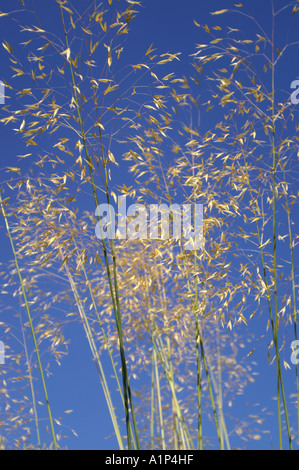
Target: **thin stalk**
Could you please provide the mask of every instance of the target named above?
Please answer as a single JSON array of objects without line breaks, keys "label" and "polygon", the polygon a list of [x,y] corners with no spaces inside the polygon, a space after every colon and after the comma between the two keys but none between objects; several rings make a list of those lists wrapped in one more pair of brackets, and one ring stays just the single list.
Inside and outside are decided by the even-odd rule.
[{"label": "thin stalk", "polygon": [[209,392],[215,421],[217,432],[220,449],[220,450],[224,450],[224,448],[219,425],[217,413],[214,398],[212,387],[211,383],[209,370],[205,353],[202,340],[200,335],[200,341],[201,353],[203,358],[204,366],[206,374],[208,385]]},{"label": "thin stalk", "polygon": [[[289,424],[288,414],[286,401],[285,397],[284,386],[282,375],[278,343],[278,339],[275,333],[275,327],[272,308],[271,299],[271,295],[270,288],[268,282],[266,266],[264,257],[264,253],[262,239],[258,222],[258,214],[253,205],[253,211],[255,218],[258,239],[260,252],[261,260],[263,271],[264,283],[265,283],[267,299],[271,326],[272,334],[275,346],[276,354],[276,358],[280,384],[282,391],[284,408],[286,417],[287,429],[288,434],[290,443],[292,447],[291,440],[291,434]],[[250,194],[253,201],[254,199],[253,194],[251,188],[249,187]],[[246,167],[246,159],[244,154],[244,161]],[[279,414],[280,417],[280,411]]]},{"label": "thin stalk", "polygon": [[113,425],[116,436],[120,450],[124,450],[121,436],[111,397],[109,389],[102,364],[94,341],[92,332],[90,326],[89,321],[86,314],[81,300],[75,283],[68,267],[66,266],[65,268],[74,296],[76,304],[78,308],[81,319],[83,322],[84,328],[90,347],[92,353],[98,370],[102,386],[107,404]]},{"label": "thin stalk", "polygon": [[[274,110],[275,102],[274,96],[275,90],[275,86],[274,79],[275,81],[274,68],[274,17],[273,15],[272,34],[272,156],[273,160],[272,177],[272,194],[273,202],[272,200],[273,222],[273,253],[274,257],[273,261],[274,275],[274,311],[275,315],[274,326],[274,330],[276,353],[277,377],[277,395],[278,413],[279,435],[280,449],[283,450],[282,437],[281,411],[280,388],[279,378],[278,349],[278,319],[277,296],[277,264],[276,241],[276,183],[275,179],[276,175],[276,167],[275,130],[275,108]],[[273,1],[272,6],[273,8]]]},{"label": "thin stalk", "polygon": [[[291,222],[290,209],[287,202],[286,206],[288,221],[289,242],[290,246],[291,258],[291,266],[292,286],[293,308],[294,330],[294,334],[296,342],[298,340],[297,327],[297,317],[296,294],[295,278],[294,263],[294,250],[292,232],[291,226]],[[299,375],[298,364],[296,361],[296,376],[297,398],[297,413],[298,435],[299,440]]]},{"label": "thin stalk", "polygon": [[151,421],[150,425],[151,433],[151,445],[152,451],[154,448],[154,424],[155,418],[154,420],[155,410],[155,389],[157,392],[157,397],[159,416],[160,435],[162,446],[162,450],[165,450],[165,441],[164,426],[162,406],[162,400],[160,386],[160,382],[158,365],[157,360],[157,354],[155,348],[153,348],[152,355],[152,369],[151,392]]},{"label": "thin stalk", "polygon": [[162,450],[165,450],[165,440],[164,423],[163,416],[162,403],[162,399],[160,387],[159,370],[157,361],[156,352],[154,349],[153,352],[154,358],[155,376],[157,393],[158,407],[159,411],[159,415],[160,429],[162,446]]},{"label": "thin stalk", "polygon": [[[117,385],[122,401],[122,402],[125,407],[124,398],[122,393],[122,389],[121,387],[116,369],[116,366],[113,357],[104,328],[103,329],[103,324],[100,318],[100,317],[94,296],[92,290],[90,282],[88,278],[86,270],[84,264],[82,264],[81,268],[82,268],[84,275],[86,283],[88,287],[94,310],[95,310],[98,322],[100,326],[104,341],[104,343],[107,349],[113,370]],[[77,246],[74,240],[74,244],[77,249],[79,248]]]},{"label": "thin stalk", "polygon": [[[185,449],[188,441],[188,448],[193,448],[193,444],[192,440],[187,424],[185,420],[177,399],[175,386],[174,375],[171,357],[171,348],[170,339],[168,333],[166,335],[166,341],[167,353],[164,357],[164,364],[167,364],[167,368],[164,369],[170,388],[173,394],[173,403],[176,409],[175,413],[176,413],[180,429],[182,444],[184,449]],[[162,279],[163,279],[162,273],[158,272],[157,266],[156,266],[158,278],[160,281],[159,288],[161,306],[163,304],[166,310],[167,307],[166,296],[164,286]],[[162,346],[162,352],[164,349],[163,344]],[[166,355],[166,361],[165,359]]]},{"label": "thin stalk", "polygon": [[180,406],[177,397],[172,367],[168,360],[167,356],[165,355],[164,348],[161,338],[155,340],[153,335],[152,337],[153,345],[163,369],[166,378],[172,395],[173,406],[175,414],[177,417],[179,425],[181,429],[180,433],[182,442],[184,449],[192,449],[193,447],[192,440]]},{"label": "thin stalk", "polygon": [[[203,336],[201,331],[199,329],[199,335],[196,339],[199,343],[201,354],[202,359],[204,366],[205,371],[207,380],[209,393],[213,412],[215,423],[220,449],[224,451],[223,442],[221,437],[218,418],[215,403],[212,385],[211,384],[208,362],[206,357],[205,352],[203,341]],[[189,293],[192,294],[192,292],[189,278],[189,274],[187,270],[185,260],[183,256],[184,268],[187,281],[187,285]],[[192,303],[192,309],[195,310],[193,301]]]},{"label": "thin stalk", "polygon": [[197,350],[197,356],[200,356],[200,365],[197,360],[197,378],[198,400],[198,436],[197,447],[201,450],[203,450],[203,436],[202,415],[202,383],[203,365],[203,361],[201,356],[199,353],[199,331],[198,328],[196,332],[197,338],[196,348]]},{"label": "thin stalk", "polygon": [[[186,423],[183,416],[180,406],[176,397],[176,393],[173,372],[170,349],[169,337],[167,337],[167,355],[166,353],[162,338],[155,339],[154,326],[156,325],[152,324],[147,330],[151,338],[153,346],[153,358],[155,359],[156,369],[155,373],[156,377],[158,400],[159,412],[161,431],[161,436],[163,451],[166,447],[165,440],[165,434],[163,421],[162,404],[162,398],[160,390],[160,382],[158,370],[158,359],[161,364],[164,375],[168,383],[172,396],[172,401],[174,432],[174,446],[176,450],[178,447],[177,438],[179,434],[177,427],[177,422],[181,429],[181,431],[188,436],[181,439],[185,442],[188,440],[192,449],[192,440]],[[160,304],[166,306],[165,294],[159,283]],[[147,298],[150,299],[149,284],[148,279],[146,284]],[[157,275],[161,283],[160,277],[156,265]],[[141,313],[144,319],[146,325],[147,321],[141,310]],[[181,421],[182,425],[180,425]]]},{"label": "thin stalk", "polygon": [[[166,339],[167,351],[167,360],[169,367],[168,371],[169,383],[173,396],[174,404],[178,421],[180,431],[179,434],[181,438],[183,449],[190,448],[189,446],[192,445],[191,437],[184,418],[177,398],[175,385],[173,368],[171,358],[171,349],[169,336],[167,335]],[[189,442],[189,445],[186,443]]]},{"label": "thin stalk", "polygon": [[[272,308],[270,292],[269,284],[268,283],[266,267],[262,242],[258,222],[256,219],[257,234],[259,242],[260,251],[261,259],[263,270],[264,282],[266,287],[267,299],[269,311],[272,334],[275,346],[276,356],[276,361],[279,380],[283,396],[283,401],[286,418],[287,427],[290,444],[290,448],[292,446],[291,441],[291,436],[289,424],[288,414],[286,401],[285,396],[281,365],[280,358],[278,343],[278,339],[276,335]],[[281,413],[279,410],[279,417],[278,415],[279,422]],[[255,218],[257,214],[255,210],[254,211]],[[278,389],[279,394],[280,396],[280,389]],[[280,440],[281,443],[281,437]]]},{"label": "thin stalk", "polygon": [[174,407],[173,396],[172,398],[172,406],[173,414],[172,412],[173,420],[173,425],[174,443],[174,449],[178,449],[178,442],[177,433],[176,416]]},{"label": "thin stalk", "polygon": [[[198,414],[198,425],[197,448],[203,451],[203,441],[202,418],[202,382],[203,362],[202,357],[199,350],[200,342],[200,329],[198,307],[198,287],[197,264],[197,257],[195,252],[194,257],[194,274],[195,278],[194,295],[194,306],[196,329],[196,357],[197,379],[197,392]],[[192,144],[191,148],[192,154],[192,176],[195,177],[195,159],[194,148]],[[190,128],[193,129],[193,123],[192,114],[190,114]],[[193,140],[193,134],[191,131],[191,137]]]},{"label": "thin stalk", "polygon": [[151,386],[151,404],[150,425],[150,432],[151,450],[154,450],[154,429],[155,409],[155,359],[154,350],[153,348],[152,355],[152,365]]},{"label": "thin stalk", "polygon": [[[189,444],[188,448],[192,449],[193,445],[189,430],[184,418],[183,414],[176,395],[176,389],[174,379],[173,371],[171,361],[171,356],[169,350],[169,342],[166,349],[164,345],[161,337],[155,339],[155,335],[154,328],[155,324],[148,326],[148,319],[142,311],[141,305],[140,307],[140,312],[144,321],[147,331],[150,336],[157,358],[161,364],[164,375],[167,381],[172,395],[172,399],[173,415],[175,415],[181,428],[186,435],[182,440],[187,441]],[[149,293],[148,286],[147,282],[147,289],[148,299],[150,298]],[[177,442],[176,437],[176,433],[174,433],[175,443]],[[174,420],[174,429],[176,429],[175,418]],[[176,443],[174,448],[177,448]],[[161,305],[164,303],[161,301]]]},{"label": "thin stalk", "polygon": [[[117,323],[119,324],[118,334],[119,336],[120,346],[121,352],[123,349],[123,345],[120,307],[117,276],[117,267],[115,246],[114,244],[113,237],[111,237],[110,242],[113,263],[113,267],[114,289],[117,309],[118,315],[118,319]],[[98,126],[98,130],[99,134],[101,151],[102,153],[102,163],[104,170],[105,177],[104,180],[105,191],[107,203],[110,211],[109,181],[109,178],[107,170],[107,163],[105,159],[105,154],[101,128],[102,127]],[[132,418],[134,425],[134,430],[137,441],[139,448],[139,440],[135,414],[132,397],[131,390],[128,378],[128,394],[131,407]],[[96,96],[94,90],[94,101],[97,115],[98,123],[100,123],[100,119]],[[126,369],[126,362],[124,358],[124,366]],[[92,67],[90,67],[92,77]],[[97,199],[96,204],[98,205]],[[111,220],[111,213],[110,218]],[[102,232],[102,226],[101,229]]]},{"label": "thin stalk", "polygon": [[217,329],[217,372],[219,385],[218,387],[214,375],[212,370],[211,375],[214,388],[216,392],[218,409],[220,418],[220,429],[222,441],[225,439],[226,446],[227,450],[231,450],[225,419],[223,411],[223,402],[222,395],[223,397],[222,382],[222,373],[221,360],[219,340],[219,332]]},{"label": "thin stalk", "polygon": [[22,334],[25,353],[26,361],[29,377],[30,387],[32,398],[32,402],[34,413],[34,415],[36,430],[38,446],[39,450],[41,450],[41,443],[39,425],[38,416],[37,411],[35,394],[33,382],[32,371],[29,358],[28,351],[24,329],[24,326],[22,320],[21,314],[19,315],[20,321]]},{"label": "thin stalk", "polygon": [[[87,275],[85,268],[83,263],[82,268],[86,282],[88,286],[93,306],[95,310],[97,317],[103,336],[104,342],[108,352],[113,370],[117,385],[121,398],[124,408],[125,410],[125,403],[121,387],[115,365],[112,353],[110,349],[106,334],[101,321],[97,307],[89,281]],[[131,429],[133,444],[134,448],[136,448],[135,440]]]},{"label": "thin stalk", "polygon": [[[131,391],[128,374],[123,342],[122,327],[118,289],[116,262],[116,256],[113,242],[111,239],[111,246],[113,261],[114,289],[113,287],[109,264],[106,245],[103,236],[102,241],[104,255],[106,268],[115,317],[118,332],[122,370],[123,386],[125,405],[125,414],[127,433],[128,449],[130,450],[132,446],[132,440],[130,426],[130,407],[131,411],[133,424],[138,449],[140,449],[139,439]],[[93,165],[87,146],[86,136],[84,130],[83,120],[79,103],[71,57],[69,57],[69,63],[73,86],[75,100],[84,148],[88,164],[94,199],[97,208],[99,204],[93,172]],[[63,11],[61,2],[58,2],[60,7],[60,11],[65,35],[67,50],[70,51],[68,37],[65,25]],[[102,228],[100,222],[100,228]]]},{"label": "thin stalk", "polygon": [[276,353],[277,377],[277,390],[278,412],[279,431],[280,449],[283,450],[282,437],[281,410],[280,385],[281,385],[281,389],[285,411],[289,442],[290,449],[292,449],[292,441],[289,424],[286,401],[282,377],[279,353],[278,338],[278,304],[277,281],[277,257],[276,222],[276,146],[275,148],[276,138],[275,111],[275,54],[274,50],[275,42],[275,21],[273,0],[272,1],[272,77],[272,93],[271,97],[272,105],[272,157],[273,161],[272,176],[272,201],[273,223],[273,258],[274,280],[274,308],[275,312],[274,329],[274,338]]},{"label": "thin stalk", "polygon": [[[252,206],[255,219],[257,234],[259,245],[264,281],[265,285],[270,319],[271,328],[276,354],[276,369],[278,378],[277,383],[277,389],[278,403],[280,402],[280,386],[282,392],[283,402],[286,419],[287,429],[290,448],[292,449],[292,442],[286,401],[282,373],[278,342],[278,323],[277,300],[277,261],[276,238],[276,150],[275,143],[276,137],[275,114],[275,76],[274,53],[274,25],[273,23],[272,52],[272,153],[272,195],[273,201],[272,205],[273,221],[272,233],[273,241],[274,263],[274,270],[275,284],[274,288],[275,292],[275,321],[274,319],[271,298],[271,292],[268,282],[267,273],[262,240],[261,234],[258,222],[258,211]],[[281,409],[280,408],[280,404],[278,404],[278,416],[279,433],[280,449],[282,449]],[[256,200],[249,185],[249,190],[252,201]],[[245,167],[247,167],[245,152],[243,152]]]},{"label": "thin stalk", "polygon": [[8,221],[6,213],[4,207],[1,194],[0,195],[0,201],[2,213],[4,218],[7,232],[10,242],[14,257],[15,264],[19,279],[23,297],[27,313],[32,336],[33,340],[38,363],[38,366],[41,378],[43,390],[45,398],[48,413],[53,441],[54,449],[58,450],[51,410],[44,374],[39,352],[38,343],[36,337],[32,319],[27,298],[26,289],[25,291],[24,283],[21,272],[19,266],[16,250],[15,250],[13,238],[12,238]]},{"label": "thin stalk", "polygon": [[198,413],[198,425],[197,448],[203,451],[203,441],[202,418],[202,369],[203,371],[202,362],[202,357],[199,350],[200,342],[200,330],[198,312],[198,279],[196,274],[197,268],[197,259],[195,254],[194,259],[195,283],[195,311],[196,333],[196,353],[197,375],[197,391]]}]

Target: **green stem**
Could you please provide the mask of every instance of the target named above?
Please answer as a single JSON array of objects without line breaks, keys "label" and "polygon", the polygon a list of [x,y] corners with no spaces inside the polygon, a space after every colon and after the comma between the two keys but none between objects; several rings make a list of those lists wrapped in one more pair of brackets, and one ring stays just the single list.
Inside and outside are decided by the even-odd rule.
[{"label": "green stem", "polygon": [[163,416],[162,403],[162,399],[160,387],[159,370],[157,361],[156,352],[157,351],[153,350],[154,357],[155,375],[157,392],[157,396],[159,412],[160,428],[161,437],[162,445],[162,450],[165,450],[165,438],[164,425]]},{"label": "green stem", "polygon": [[276,219],[276,149],[275,145],[276,137],[275,112],[275,54],[274,49],[275,43],[275,21],[273,0],[272,1],[272,99],[272,155],[273,159],[272,178],[272,201],[273,223],[273,258],[274,280],[274,307],[275,311],[274,332],[274,338],[276,353],[277,377],[277,389],[278,409],[279,431],[280,449],[283,450],[282,437],[281,411],[280,384],[285,411],[289,442],[290,449],[292,449],[292,441],[290,429],[285,395],[282,377],[278,341],[278,308],[277,275],[277,254]]},{"label": "green stem", "polygon": [[103,367],[100,360],[96,345],[94,341],[93,336],[87,315],[86,314],[75,283],[68,267],[65,265],[66,272],[70,283],[79,312],[81,318],[83,322],[84,328],[90,347],[92,353],[98,370],[102,386],[107,404],[113,425],[119,446],[120,450],[124,450],[121,436],[118,424],[113,405],[104,371]]},{"label": "green stem", "polygon": [[[109,345],[104,328],[103,327],[94,297],[90,283],[85,269],[84,265],[83,263],[82,267],[86,283],[88,286],[89,291],[92,301],[93,306],[95,310],[98,321],[103,335],[104,343],[108,351],[115,378],[116,378],[118,388],[124,408],[125,410],[125,403],[124,398],[115,365],[112,353],[110,349]],[[131,428],[131,433],[132,435],[134,448],[136,448],[134,437],[132,433],[132,429]],[[79,249],[78,248],[75,242],[74,243],[75,245],[77,249]]]},{"label": "green stem", "polygon": [[195,283],[195,310],[196,332],[196,353],[197,375],[197,390],[198,412],[198,425],[197,448],[203,449],[203,442],[202,419],[202,368],[203,370],[202,363],[202,357],[199,350],[200,342],[200,330],[198,312],[198,280],[196,272],[197,270],[197,259],[195,254],[194,259]]},{"label": "green stem", "polygon": [[[201,357],[203,362],[207,380],[209,393],[213,412],[215,423],[219,444],[221,450],[224,450],[223,443],[221,437],[218,419],[215,403],[212,385],[211,384],[208,362],[205,352],[202,333],[199,329],[198,333],[198,337],[196,338],[196,342],[199,343],[201,353]],[[186,276],[187,281],[187,285],[189,293],[192,294],[192,291],[189,278],[189,274],[187,270],[185,260],[183,256],[184,267],[184,271]],[[194,306],[194,302],[192,302],[192,308],[195,312],[196,317],[196,311]]]},{"label": "green stem", "polygon": [[27,298],[27,296],[18,262],[17,254],[15,249],[13,239],[10,230],[6,213],[4,207],[1,195],[0,193],[0,201],[2,213],[4,218],[7,232],[10,242],[14,257],[16,267],[21,287],[23,297],[27,313],[32,336],[34,342],[35,350],[37,357],[38,365],[41,378],[46,403],[49,417],[52,436],[55,450],[58,450],[51,410],[49,401],[48,394],[43,371],[39,350],[32,319]]},{"label": "green stem", "polygon": [[152,355],[152,366],[151,387],[151,405],[150,426],[150,434],[151,446],[151,450],[154,450],[154,430],[155,410],[155,352],[153,348]]},{"label": "green stem", "polygon": [[21,315],[19,315],[21,326],[23,340],[25,352],[26,360],[26,362],[28,370],[32,399],[35,421],[37,438],[38,446],[39,450],[41,450],[41,443],[38,418],[36,403],[35,393],[34,389],[32,373],[31,366],[29,358],[25,335],[24,328]]},{"label": "green stem", "polygon": [[[118,333],[120,350],[123,385],[123,389],[125,404],[125,414],[127,433],[128,449],[132,449],[132,441],[130,425],[130,406],[131,408],[132,417],[138,450],[140,448],[139,438],[133,403],[132,395],[129,380],[123,342],[122,327],[118,289],[116,262],[116,256],[113,242],[111,239],[111,246],[113,261],[114,289],[113,287],[109,264],[107,248],[103,236],[102,241],[104,255],[110,290]],[[73,86],[76,106],[81,129],[81,133],[85,152],[88,164],[92,187],[96,208],[99,204],[93,172],[93,166],[91,158],[88,151],[82,116],[78,98],[77,89],[75,81],[71,57],[68,58],[69,62]],[[69,42],[64,20],[62,5],[59,1],[61,15],[66,42],[67,50],[69,50]],[[100,228],[102,228],[100,222]]]},{"label": "green stem", "polygon": [[[290,210],[287,202],[286,207],[288,219],[288,225],[289,237],[291,257],[291,266],[292,286],[293,308],[294,330],[294,334],[296,342],[298,340],[297,327],[297,317],[296,294],[295,278],[294,265],[294,251],[292,234],[291,223]],[[299,375],[298,364],[296,361],[296,376],[297,398],[297,413],[298,435],[299,439]]]}]

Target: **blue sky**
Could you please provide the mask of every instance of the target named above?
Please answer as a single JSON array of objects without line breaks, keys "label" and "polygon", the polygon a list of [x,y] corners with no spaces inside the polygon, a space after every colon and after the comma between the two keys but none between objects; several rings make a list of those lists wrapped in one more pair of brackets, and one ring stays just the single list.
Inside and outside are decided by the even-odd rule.
[{"label": "blue sky", "polygon": [[[68,331],[68,337],[72,338],[69,348],[69,355],[62,360],[62,366],[53,365],[48,379],[49,395],[53,403],[53,413],[55,417],[64,416],[63,422],[66,427],[65,432],[69,437],[64,443],[71,449],[116,449],[115,439],[106,439],[113,431],[95,367],[92,361],[87,341],[79,325],[72,323]],[[174,52],[181,51],[180,61],[173,62],[170,69],[180,75],[187,75],[192,72],[190,56],[195,50],[196,44],[206,42],[203,33],[194,24],[194,19],[201,24],[229,25],[237,27],[244,33],[244,37],[251,33],[248,22],[234,14],[211,17],[210,12],[225,8],[231,8],[236,2],[229,0],[211,0],[207,1],[193,0],[145,0],[138,16],[132,23],[130,33],[125,43],[126,52],[124,61],[131,63],[139,63],[151,44],[160,52]],[[266,435],[263,441],[253,443],[254,447],[266,448],[277,447],[276,405],[273,398],[275,387],[275,364],[270,368],[266,360],[268,341],[267,337],[256,344],[256,362],[263,358],[262,366],[256,368],[260,373],[255,383],[248,386],[247,395],[240,398],[232,412],[241,417],[245,409],[247,400],[254,415],[254,403],[259,402],[262,408],[267,406],[273,415],[267,418],[267,425],[276,429],[273,436]],[[0,126],[1,152],[0,174],[2,183],[6,177],[5,166],[19,166],[16,155],[24,154],[24,147],[21,140],[13,136],[11,126]],[[270,0],[245,0],[246,11],[263,24],[264,29],[270,31]],[[299,77],[297,56],[288,55],[285,59],[284,73],[279,76],[278,87],[286,93],[290,90],[290,83]],[[62,38],[62,30],[57,18],[58,9],[55,3],[43,0],[38,5],[40,19],[50,24],[53,32],[57,21],[57,34]],[[12,46],[21,41],[22,36],[16,36],[15,31],[10,22],[1,18],[0,42],[7,40]],[[5,263],[10,256],[10,247],[7,239],[4,235],[4,223],[0,221],[1,242],[0,251],[1,262]],[[248,328],[258,337],[265,334],[267,320],[256,316]],[[10,76],[8,55],[2,47],[0,53],[0,79],[6,79]],[[289,17],[283,15],[277,39],[283,43],[289,29]],[[6,11],[20,8],[20,2],[16,0],[8,2],[0,1],[0,11]],[[287,393],[294,390],[294,370],[286,371]],[[12,315],[18,313],[19,305],[10,298]],[[209,128],[209,122],[201,113],[201,122],[204,127]],[[123,183],[121,171],[116,173],[117,183]],[[82,0],[74,0],[78,10],[82,9]],[[289,363],[289,349],[287,345],[284,352],[285,358]],[[72,428],[78,433],[76,438],[67,428]],[[275,3],[281,6],[289,3],[283,0]],[[63,415],[65,410],[74,410],[72,414]],[[285,331],[286,343],[290,332]],[[2,303],[8,302],[7,297],[3,297]],[[85,5],[90,0],[83,0]],[[16,47],[21,54],[21,49]]]}]

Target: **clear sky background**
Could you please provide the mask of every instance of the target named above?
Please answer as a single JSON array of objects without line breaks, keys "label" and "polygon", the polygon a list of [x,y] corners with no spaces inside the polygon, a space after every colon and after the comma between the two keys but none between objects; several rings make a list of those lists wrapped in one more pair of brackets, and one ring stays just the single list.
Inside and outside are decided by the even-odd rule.
[{"label": "clear sky background", "polygon": [[[91,356],[88,344],[79,325],[73,323],[67,332],[70,339],[69,355],[64,358],[61,367],[53,365],[47,382],[54,416],[63,418],[65,433],[69,435],[69,439],[63,442],[71,449],[117,449],[116,440],[107,438],[113,431],[103,394]],[[194,19],[201,24],[229,25],[244,30],[244,36],[251,34],[247,22],[234,15],[229,14],[214,18],[209,13],[213,11],[231,7],[236,3],[231,0],[145,0],[138,16],[131,24],[131,30],[125,44],[126,49],[125,60],[129,63],[139,63],[152,42],[159,52],[182,52],[179,62],[175,61],[170,67],[181,76],[192,72],[189,55],[195,52],[195,44],[205,42],[204,34],[194,25]],[[262,441],[253,443],[254,447],[266,448],[277,447],[277,428],[276,403],[273,397],[276,384],[275,363],[271,368],[266,360],[268,341],[267,337],[256,345],[256,368],[259,373],[254,384],[249,385],[245,396],[240,398],[232,412],[235,416],[247,416],[246,402],[254,415],[254,403],[260,403],[260,409],[267,408],[267,429],[274,427],[274,436],[266,435]],[[0,164],[0,176],[2,182],[6,177],[3,168],[8,165],[17,166],[16,155],[25,153],[22,140],[14,137],[10,126],[0,126],[1,157]],[[246,10],[260,21],[265,29],[269,31],[270,25],[270,0],[243,0]],[[286,59],[284,72],[279,78],[279,87],[287,92],[292,81],[299,77],[299,66],[298,57],[291,56]],[[60,28],[59,10],[55,2],[50,0],[39,0],[38,9],[42,25],[44,20]],[[9,21],[0,21],[0,43],[6,40],[12,45],[20,41],[20,35],[15,36],[15,30],[10,25]],[[4,224],[0,219],[0,231],[1,235],[0,254],[2,264],[11,259],[10,248],[7,238],[4,234]],[[267,319],[256,318],[249,324],[248,335],[252,330],[257,337],[265,333]],[[7,52],[1,47],[0,54],[0,78],[8,79],[10,75]],[[17,9],[21,6],[19,0],[0,0],[0,11]],[[285,372],[288,393],[295,390],[295,375],[293,370]],[[289,27],[289,20],[285,16],[278,33],[279,38],[283,38]],[[12,307],[11,314],[20,310],[17,301],[2,297],[3,304],[10,302]],[[82,3],[86,4],[90,0],[75,0],[74,3],[80,11]],[[290,363],[290,349],[287,345],[283,354]],[[205,116],[201,114],[202,125],[209,126]],[[284,332],[287,344],[291,341],[288,332]],[[288,3],[282,0],[276,0],[276,6]],[[79,437],[72,435],[68,428],[74,429]],[[74,410],[72,414],[63,415],[65,410]],[[119,177],[119,183],[128,183]],[[244,355],[249,353],[245,350]]]}]

